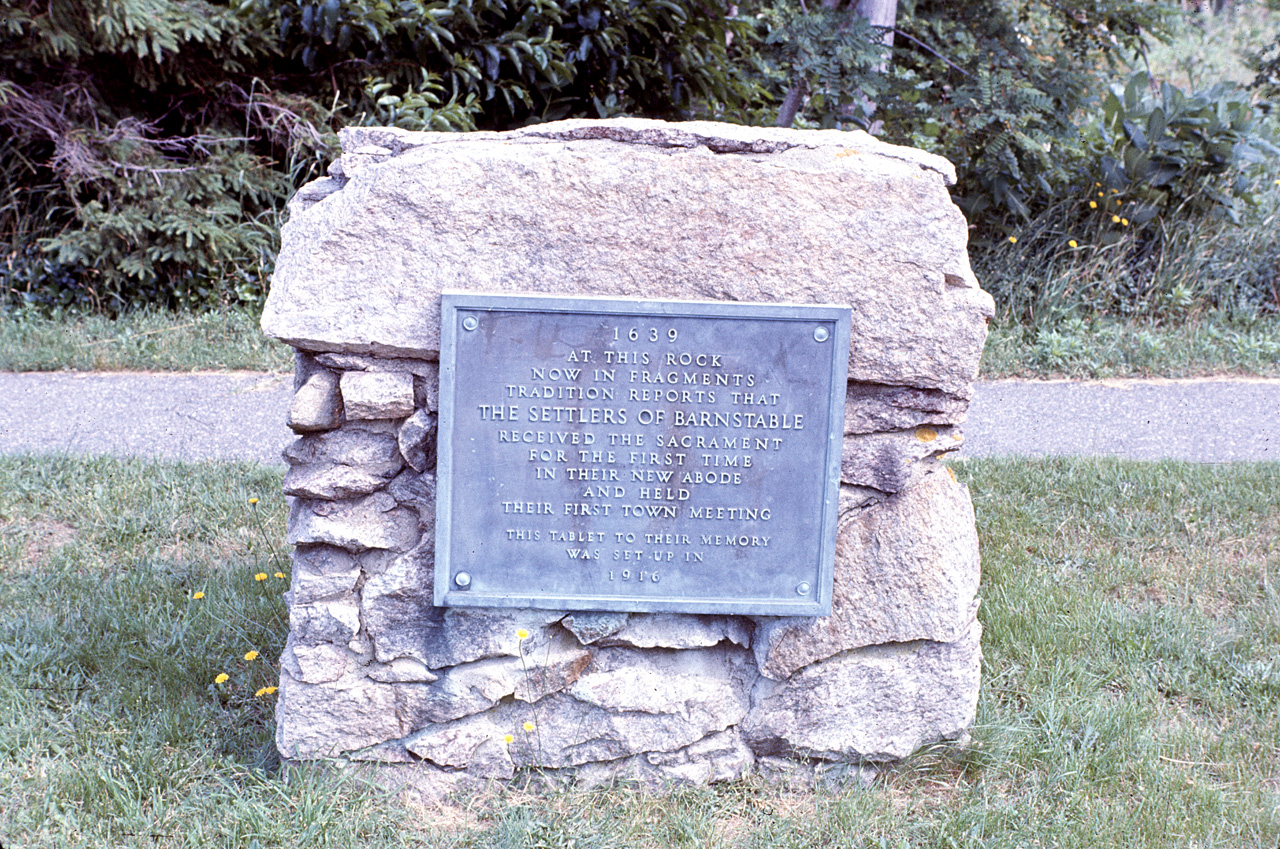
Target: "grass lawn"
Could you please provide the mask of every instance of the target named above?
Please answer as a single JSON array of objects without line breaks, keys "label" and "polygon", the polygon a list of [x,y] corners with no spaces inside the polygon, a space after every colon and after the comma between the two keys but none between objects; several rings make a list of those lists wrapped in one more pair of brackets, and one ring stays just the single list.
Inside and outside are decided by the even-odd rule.
[{"label": "grass lawn", "polygon": [[258,324],[258,315],[251,310],[240,309],[199,313],[175,313],[163,311],[140,311],[115,319],[97,315],[44,316],[34,311],[0,312],[0,371],[168,371],[247,370],[279,373],[293,370],[292,348],[263,336]]},{"label": "grass lawn", "polygon": [[[1207,318],[1165,325],[1075,320],[1039,327],[994,323],[982,359],[982,378],[1021,377],[1182,377],[1228,374],[1280,377],[1280,317],[1237,326]],[[94,316],[46,318],[33,313],[0,314],[0,371],[179,371],[238,370],[285,373],[293,369],[292,348],[261,335],[256,314],[243,310],[198,314],[144,312],[116,319]]]},{"label": "grass lawn", "polygon": [[1208,319],[1169,325],[1073,320],[1055,326],[993,325],[982,357],[981,377],[985,379],[1008,377],[1067,377],[1072,378],[1153,377],[1175,378],[1220,375],[1280,376],[1280,319],[1268,319],[1237,327]]},{"label": "grass lawn", "polygon": [[329,777],[280,769],[272,751],[274,662],[285,633],[284,506],[277,474],[248,464],[189,465],[57,458],[0,458],[0,842],[7,847],[589,847],[1016,846],[1275,847],[1280,839],[1280,465],[1211,466],[1102,460],[970,461],[954,467],[972,488],[983,546],[984,685],[971,745],[923,751],[862,789],[788,794],[752,781],[649,798],[624,789],[535,795],[512,789],[480,794],[447,809],[422,810]]}]

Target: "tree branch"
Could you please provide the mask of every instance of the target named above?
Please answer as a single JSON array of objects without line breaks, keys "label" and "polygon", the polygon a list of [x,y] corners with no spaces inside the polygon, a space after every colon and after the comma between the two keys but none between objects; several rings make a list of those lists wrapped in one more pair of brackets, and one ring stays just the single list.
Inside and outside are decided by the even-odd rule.
[{"label": "tree branch", "polygon": [[894,35],[899,35],[924,49],[966,77],[971,76],[969,73],[936,50],[923,42],[904,32],[895,28],[890,28]]}]

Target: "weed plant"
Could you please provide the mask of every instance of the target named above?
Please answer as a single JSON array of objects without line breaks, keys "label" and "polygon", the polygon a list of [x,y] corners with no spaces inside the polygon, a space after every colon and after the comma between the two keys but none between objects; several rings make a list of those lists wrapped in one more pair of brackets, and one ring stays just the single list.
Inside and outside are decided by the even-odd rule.
[{"label": "weed plant", "polygon": [[264,541],[284,538],[279,475],[250,465],[189,465],[49,457],[0,460],[0,843],[24,847],[817,847],[1275,847],[1280,833],[1280,465],[1217,466],[1082,459],[971,461],[954,467],[973,495],[983,551],[984,676],[976,724],[969,744],[933,746],[881,774],[870,786],[787,791],[752,780],[652,797],[625,788],[541,793],[494,788],[441,807],[416,807],[330,775],[278,766],[271,751],[273,686],[285,628],[279,560]]}]

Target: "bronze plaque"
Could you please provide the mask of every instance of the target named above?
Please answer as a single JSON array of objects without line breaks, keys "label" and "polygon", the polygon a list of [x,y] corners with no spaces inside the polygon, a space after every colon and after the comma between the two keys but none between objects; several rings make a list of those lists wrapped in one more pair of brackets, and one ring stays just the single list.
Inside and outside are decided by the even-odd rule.
[{"label": "bronze plaque", "polygon": [[848,307],[458,294],[443,295],[435,595],[437,606],[531,607],[568,610],[667,611],[810,616],[830,613],[850,319]]}]

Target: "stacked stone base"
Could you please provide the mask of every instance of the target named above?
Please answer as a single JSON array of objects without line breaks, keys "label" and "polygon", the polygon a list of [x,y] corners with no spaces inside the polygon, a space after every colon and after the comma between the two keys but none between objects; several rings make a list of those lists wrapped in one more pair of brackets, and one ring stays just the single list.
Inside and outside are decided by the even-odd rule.
[{"label": "stacked stone base", "polygon": [[901,759],[923,744],[962,737],[974,719],[981,658],[976,612],[979,560],[969,493],[937,459],[958,445],[966,399],[935,390],[853,382],[848,392],[833,614],[816,619],[674,614],[638,614],[433,607],[436,362],[335,353],[300,354],[291,426],[302,435],[287,451],[286,493],[292,497],[288,542],[296,546],[289,599],[291,632],[281,663],[277,745],[287,759],[335,759],[434,792],[536,770],[543,776],[589,784],[621,780],[653,785],[726,781],[754,773],[789,779]]}]

